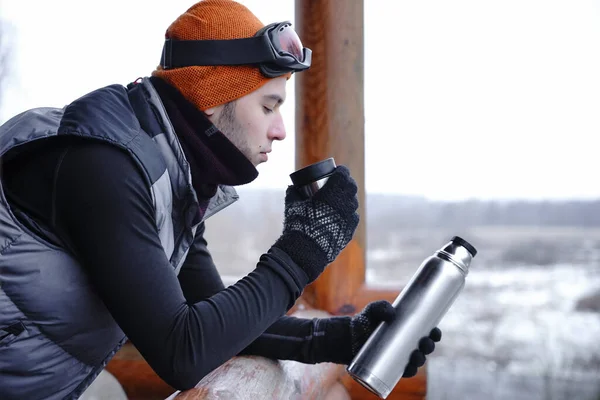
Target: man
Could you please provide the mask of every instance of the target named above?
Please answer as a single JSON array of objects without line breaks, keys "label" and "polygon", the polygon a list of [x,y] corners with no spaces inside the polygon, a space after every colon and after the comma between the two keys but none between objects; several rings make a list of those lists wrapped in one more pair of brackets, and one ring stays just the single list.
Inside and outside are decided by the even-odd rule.
[{"label": "man", "polygon": [[[237,199],[233,186],[246,184],[257,177],[256,165],[267,160],[274,141],[285,139],[285,129],[279,109],[286,97],[285,85],[291,74],[310,67],[310,50],[304,49],[289,23],[264,26],[247,8],[231,0],[203,0],[190,8],[168,27],[161,65],[150,76],[125,86],[113,85],[93,91],[61,109],[39,108],[18,115],[0,127],[0,155],[3,159],[0,204],[0,399],[68,399],[80,396],[128,337],[160,377],[178,390],[190,389],[206,374],[236,354],[252,354],[307,363],[330,362],[348,364],[378,323],[392,319],[395,313],[389,302],[374,302],[356,316],[307,320],[285,316],[307,284],[315,280],[349,242],[358,224],[356,185],[347,168],[340,165],[325,185],[312,199],[304,200],[292,186],[286,191],[284,227],[281,236],[260,258],[254,270],[230,288],[224,288],[203,238],[205,220]],[[405,375],[414,375],[440,336],[436,330],[415,353]]]}]

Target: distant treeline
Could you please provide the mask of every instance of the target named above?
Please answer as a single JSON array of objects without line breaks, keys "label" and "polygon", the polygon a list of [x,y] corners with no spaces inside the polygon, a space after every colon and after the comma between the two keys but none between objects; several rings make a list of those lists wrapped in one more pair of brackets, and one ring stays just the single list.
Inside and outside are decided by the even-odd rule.
[{"label": "distant treeline", "polygon": [[[446,202],[430,201],[424,198],[394,195],[366,194],[367,226],[366,230],[369,265],[376,270],[385,271],[385,276],[398,279],[408,274],[427,256],[454,235],[464,236],[480,250],[478,260],[489,268],[494,267],[520,265],[553,265],[563,263],[573,263],[595,265],[600,262],[600,230],[595,229],[600,227],[600,200],[580,201],[478,201]],[[240,201],[208,220],[206,234],[211,251],[227,274],[239,274],[246,271],[281,233],[283,225],[284,192],[273,190],[240,190]],[[580,228],[594,228],[594,233]]]},{"label": "distant treeline", "polygon": [[567,226],[596,227],[600,226],[600,200],[544,201],[483,201],[475,200],[456,202],[435,202],[417,198],[389,195],[372,194],[367,196],[367,213],[368,221],[382,227],[400,224],[404,227],[458,227],[499,225],[510,226]]},{"label": "distant treeline", "polygon": [[[369,224],[376,224],[382,228],[401,226],[407,228],[416,227],[425,228],[485,226],[493,225],[516,226],[561,226],[600,227],[600,200],[544,201],[487,201],[473,200],[454,202],[431,201],[424,198],[398,195],[374,194],[366,193],[366,211]],[[250,214],[259,213],[264,218],[279,220],[283,211],[283,191],[271,190],[250,190],[241,192],[240,202],[227,211],[228,215],[241,217],[241,220],[254,217]]]}]

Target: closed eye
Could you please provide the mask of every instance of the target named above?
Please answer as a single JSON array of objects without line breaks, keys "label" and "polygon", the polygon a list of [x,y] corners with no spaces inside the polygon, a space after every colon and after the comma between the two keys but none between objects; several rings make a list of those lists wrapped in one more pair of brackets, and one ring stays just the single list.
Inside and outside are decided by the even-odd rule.
[{"label": "closed eye", "polygon": [[266,115],[267,114],[272,113],[274,110],[268,107],[264,106],[263,105],[263,109]]}]

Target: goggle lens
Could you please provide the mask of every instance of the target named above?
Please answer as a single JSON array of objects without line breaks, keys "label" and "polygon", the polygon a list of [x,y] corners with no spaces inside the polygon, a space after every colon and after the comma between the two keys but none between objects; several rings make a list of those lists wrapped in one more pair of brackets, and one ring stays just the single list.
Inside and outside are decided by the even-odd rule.
[{"label": "goggle lens", "polygon": [[272,32],[272,36],[275,45],[280,47],[276,50],[285,52],[291,55],[295,58],[300,62],[304,62],[303,46],[299,37],[296,32],[291,26],[290,23],[282,26],[276,31]]}]

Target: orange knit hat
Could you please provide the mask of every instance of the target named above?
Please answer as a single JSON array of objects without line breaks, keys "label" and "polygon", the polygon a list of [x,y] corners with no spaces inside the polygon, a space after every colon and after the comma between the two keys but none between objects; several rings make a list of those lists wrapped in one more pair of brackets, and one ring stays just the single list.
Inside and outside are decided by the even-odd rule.
[{"label": "orange knit hat", "polygon": [[[194,104],[202,111],[215,106],[240,98],[264,85],[270,79],[262,75],[258,67],[246,65],[240,66],[192,66],[165,70],[159,65],[152,75],[163,79],[179,90],[186,99]],[[203,40],[236,39],[253,37],[264,25],[248,8],[233,0],[202,0],[191,7],[171,24],[166,32],[166,38],[181,40]]]}]

